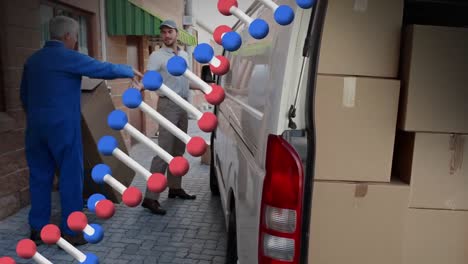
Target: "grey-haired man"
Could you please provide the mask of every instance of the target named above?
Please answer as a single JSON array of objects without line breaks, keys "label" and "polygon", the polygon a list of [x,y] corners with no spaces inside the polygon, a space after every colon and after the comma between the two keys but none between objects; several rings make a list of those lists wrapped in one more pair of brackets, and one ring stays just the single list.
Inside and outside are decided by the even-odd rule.
[{"label": "grey-haired man", "polygon": [[37,243],[41,243],[40,232],[44,226],[50,223],[51,207],[51,195],[54,172],[58,168],[60,172],[60,182],[59,187],[62,216],[61,225],[64,239],[76,246],[87,243],[82,234],[74,232],[67,224],[67,220],[70,214],[83,209],[83,149],[81,135],[81,108],[80,101],[82,76],[105,79],[132,78],[137,82],[137,77],[142,75],[130,66],[101,62],[73,50],[77,42],[79,30],[78,22],[69,17],[57,16],[50,20],[49,27],[51,40],[46,42],[43,48],[37,51],[27,59],[23,72],[20,90],[20,97],[26,116],[25,151],[29,169],[29,177],[31,204],[29,215],[29,222],[31,230],[30,238]]}]

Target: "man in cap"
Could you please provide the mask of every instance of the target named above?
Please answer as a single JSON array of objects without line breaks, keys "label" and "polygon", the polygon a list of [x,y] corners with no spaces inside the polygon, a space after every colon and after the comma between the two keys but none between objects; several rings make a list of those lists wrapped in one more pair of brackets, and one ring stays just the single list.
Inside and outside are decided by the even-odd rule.
[{"label": "man in cap", "polygon": [[[190,88],[188,79],[183,76],[175,77],[168,73],[166,66],[168,60],[174,56],[179,56],[185,59],[188,66],[188,54],[177,46],[177,39],[179,34],[176,23],[171,20],[166,20],[160,25],[161,35],[164,45],[162,48],[154,52],[150,55],[147,70],[158,71],[162,76],[164,82],[167,86],[184,99],[187,100]],[[168,165],[159,156],[155,156],[152,161],[150,169],[152,173],[158,172],[164,174],[167,170],[167,175],[169,191],[168,198],[196,199],[196,196],[187,194],[182,187],[182,178],[173,175],[167,169]],[[183,131],[187,133],[188,121],[188,117],[187,112],[162,94],[159,94],[159,98],[157,111]],[[173,156],[182,156],[185,151],[185,144],[164,128],[160,126],[158,141],[161,147]],[[147,189],[142,206],[148,209],[155,214],[165,215],[166,211],[162,209],[158,201],[159,197],[159,193],[153,193]]]}]

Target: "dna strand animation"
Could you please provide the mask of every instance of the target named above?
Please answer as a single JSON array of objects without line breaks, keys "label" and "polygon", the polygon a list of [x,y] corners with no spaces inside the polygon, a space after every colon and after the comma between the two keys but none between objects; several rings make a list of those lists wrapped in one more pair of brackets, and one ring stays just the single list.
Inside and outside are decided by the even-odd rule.
[{"label": "dna strand animation", "polygon": [[[123,104],[128,108],[133,109],[138,108],[171,133],[185,143],[187,152],[194,157],[198,157],[204,154],[207,148],[207,144],[203,138],[195,136],[191,137],[176,126],[143,101],[142,95],[138,89],[130,87],[124,93],[122,97]],[[122,130],[148,147],[168,164],[168,170],[175,176],[184,176],[189,170],[189,162],[183,157],[174,157],[130,124],[124,111],[116,110],[109,114],[107,122],[110,128],[118,131]],[[155,71],[148,71],[143,76],[142,83],[145,90],[156,92],[160,92],[186,111],[196,117],[198,127],[205,132],[213,132],[217,126],[217,117],[211,112],[203,113],[164,84],[161,74]],[[115,157],[145,179],[149,190],[160,193],[167,188],[167,180],[164,174],[150,172],[118,148],[118,142],[114,137],[106,135],[101,138],[98,143],[98,149],[101,154]],[[225,97],[224,89],[219,85],[206,83],[188,69],[187,63],[182,57],[174,56],[167,63],[167,71],[174,76],[183,76],[198,86],[205,95],[207,102],[213,105],[218,105],[222,103]],[[122,202],[129,207],[135,207],[142,202],[142,192],[134,186],[127,187],[112,176],[111,168],[105,164],[96,164],[91,173],[93,181],[99,184],[106,184],[122,195]],[[269,34],[269,24],[264,19],[253,19],[240,9],[236,0],[219,0],[217,6],[218,10],[222,15],[229,16],[233,15],[248,26],[249,34],[256,39],[263,39]],[[56,225],[48,224],[41,231],[40,237],[46,244],[58,246],[80,263],[87,264],[95,264],[100,263],[98,257],[91,253],[83,253],[61,237],[60,229]],[[221,76],[230,71],[230,61],[222,55],[215,56],[213,48],[209,44],[201,43],[194,50],[193,56],[196,61],[202,64],[209,64],[211,71],[216,75]],[[83,232],[86,240],[93,244],[99,243],[104,238],[104,229],[98,224],[88,224],[88,220],[85,214],[81,212],[73,212],[67,220],[68,227],[76,232]],[[210,32],[215,42],[223,47],[227,51],[231,52],[239,50],[242,45],[242,39],[240,35],[227,25],[220,25]],[[115,213],[115,207],[112,201],[108,200],[103,194],[95,193],[89,197],[87,205],[89,211],[104,220],[112,218]],[[22,239],[17,243],[16,252],[21,259],[31,259],[37,263],[42,264],[52,263],[37,251],[37,245],[30,239]],[[277,5],[273,0],[259,0],[259,2],[272,10],[276,22],[280,25],[285,26],[291,24],[294,19],[294,10],[288,5]],[[308,9],[313,7],[315,0],[296,0],[296,4],[303,9]],[[0,264],[16,264],[15,259],[5,256],[0,259]]]},{"label": "dna strand animation", "polygon": [[[6,256],[0,258],[0,263],[3,264],[16,264],[16,262],[13,258]],[[19,255],[18,252],[17,254]],[[41,256],[43,257],[42,254]],[[35,247],[35,244],[34,245]]]},{"label": "dna strand animation", "polygon": [[88,220],[85,214],[77,211],[70,214],[67,220],[67,223],[71,230],[78,232],[83,232],[85,240],[92,244],[96,244],[103,240],[104,235],[104,231],[102,227],[97,224],[93,224],[89,225]]},{"label": "dna strand animation", "polygon": [[[110,219],[114,215],[115,211],[115,207],[112,201],[106,199],[104,195],[97,193],[95,193],[88,198],[87,206],[89,211],[96,214],[97,217],[101,219]],[[92,177],[95,182],[103,184],[105,182],[97,182],[95,178],[95,168],[99,166],[105,166],[110,169],[107,165],[103,164],[97,164],[93,169],[92,173]],[[115,180],[117,183],[121,183],[114,179],[110,179],[107,183],[112,186],[115,184]],[[123,186],[123,191],[121,192],[118,190],[121,195],[126,196],[122,194],[127,188],[121,184],[119,185]],[[113,176],[109,175],[110,178]],[[123,199],[125,204],[125,199]]]},{"label": "dna strand animation", "polygon": [[[145,88],[150,91],[158,91],[179,105],[183,109],[192,114],[196,117],[199,128],[205,132],[210,132],[214,130],[217,125],[217,117],[212,113],[208,112],[202,113],[192,105],[178,95],[165,85],[163,83],[161,74],[155,71],[148,71],[144,76],[142,81]],[[166,130],[169,125],[168,123],[155,115],[153,109],[143,102],[140,101],[141,97],[138,97],[136,89],[131,90],[129,89],[126,94],[124,94],[123,102],[127,107],[132,108],[138,107],[147,114],[157,121],[162,121],[161,125],[165,126]],[[183,60],[182,64],[186,66],[185,60],[182,58],[177,56],[176,60],[181,59]],[[224,91],[218,91],[219,94],[224,95]],[[217,95],[213,93],[213,98]]]},{"label": "dna strand animation", "polygon": [[[35,243],[32,240],[28,239],[24,239],[18,242],[16,249],[17,254],[20,258],[27,259],[31,259],[40,264],[48,264],[52,263],[37,251],[37,247]],[[13,259],[9,260],[14,262],[0,262],[1,263],[15,263]],[[0,261],[2,261],[1,258]]]},{"label": "dna strand animation", "polygon": [[81,264],[98,264],[99,260],[97,256],[91,253],[86,253],[86,254],[82,252],[72,245],[66,240],[61,237],[61,233],[59,228],[56,225],[50,224],[44,227],[41,231],[41,238],[46,244],[51,245],[55,244],[65,251]]}]

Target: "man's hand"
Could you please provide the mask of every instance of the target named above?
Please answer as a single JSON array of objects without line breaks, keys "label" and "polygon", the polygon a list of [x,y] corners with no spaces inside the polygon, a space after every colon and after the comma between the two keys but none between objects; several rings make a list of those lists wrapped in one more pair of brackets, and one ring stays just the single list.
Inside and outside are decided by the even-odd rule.
[{"label": "man's hand", "polygon": [[143,78],[143,74],[137,70],[135,69],[133,69],[133,72],[135,76],[133,77],[135,78],[139,77]]},{"label": "man's hand", "polygon": [[133,79],[132,82],[132,86],[136,88],[141,91],[145,88],[144,87],[142,83],[138,81]]},{"label": "man's hand", "polygon": [[141,79],[143,76],[143,74],[137,70],[133,68],[134,76],[132,79],[132,86],[140,90],[141,91],[145,88],[139,80],[139,76]]}]

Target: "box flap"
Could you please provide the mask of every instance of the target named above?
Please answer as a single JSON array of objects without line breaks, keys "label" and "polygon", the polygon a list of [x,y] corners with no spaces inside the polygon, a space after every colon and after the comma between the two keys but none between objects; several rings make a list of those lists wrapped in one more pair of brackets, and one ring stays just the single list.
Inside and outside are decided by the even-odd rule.
[{"label": "box flap", "polygon": [[92,79],[84,76],[82,77],[82,81],[81,90],[84,91],[92,91],[96,89],[104,80],[100,79]]}]

